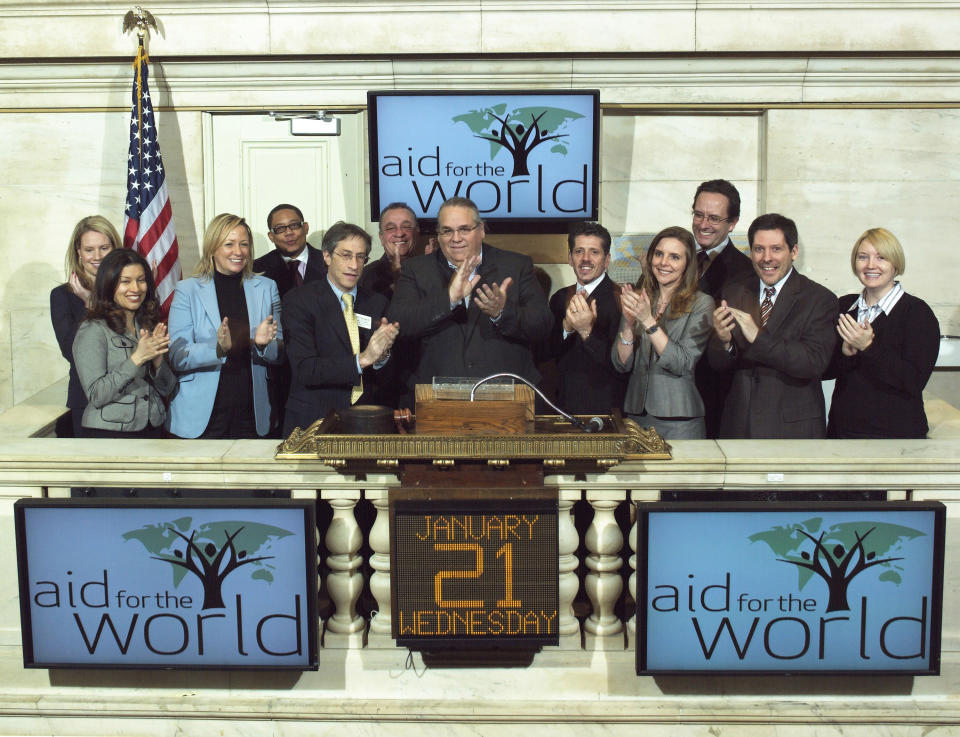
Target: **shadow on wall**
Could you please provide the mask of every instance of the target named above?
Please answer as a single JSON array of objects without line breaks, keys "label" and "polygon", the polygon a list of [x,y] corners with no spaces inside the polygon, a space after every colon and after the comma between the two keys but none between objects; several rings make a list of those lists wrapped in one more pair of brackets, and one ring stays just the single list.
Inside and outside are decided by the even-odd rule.
[{"label": "shadow on wall", "polygon": [[61,356],[52,327],[49,310],[49,291],[63,281],[62,271],[48,263],[30,262],[20,266],[8,274],[3,286],[5,298],[0,317],[0,411],[5,411],[15,404],[24,400],[67,374],[69,365]]}]

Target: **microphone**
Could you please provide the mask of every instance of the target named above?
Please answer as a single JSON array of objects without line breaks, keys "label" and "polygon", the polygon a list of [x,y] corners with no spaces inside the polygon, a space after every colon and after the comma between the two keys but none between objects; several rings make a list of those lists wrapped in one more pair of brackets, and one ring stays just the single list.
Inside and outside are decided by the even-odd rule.
[{"label": "microphone", "polygon": [[471,388],[469,401],[475,401],[475,393],[477,388],[488,381],[499,378],[510,378],[520,381],[529,387],[552,409],[584,433],[597,433],[603,431],[604,423],[600,417],[593,417],[586,423],[562,410],[552,402],[532,383],[522,376],[508,372],[503,372],[487,376],[481,379]]}]

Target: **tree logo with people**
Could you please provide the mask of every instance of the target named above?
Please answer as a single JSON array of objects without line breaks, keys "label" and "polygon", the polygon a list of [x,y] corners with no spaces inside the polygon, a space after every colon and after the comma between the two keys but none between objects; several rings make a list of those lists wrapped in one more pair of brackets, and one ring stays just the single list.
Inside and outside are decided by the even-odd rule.
[{"label": "tree logo with people", "polygon": [[254,580],[273,582],[274,574],[272,548],[275,542],[294,533],[278,527],[251,521],[223,521],[202,523],[193,528],[191,517],[182,517],[170,522],[147,525],[123,534],[124,540],[138,540],[150,554],[152,559],[171,565],[174,587],[179,588],[180,583],[189,575],[195,576],[203,586],[203,610],[224,607],[223,588],[225,579],[239,571],[244,571]]},{"label": "tree logo with people", "polygon": [[534,150],[546,144],[550,144],[549,152],[563,156],[568,153],[567,132],[570,122],[584,117],[581,113],[561,108],[544,106],[508,108],[506,102],[467,112],[453,117],[453,123],[464,123],[476,138],[488,141],[490,145],[489,157],[492,162],[504,149],[512,156],[512,177],[529,175],[529,157]]},{"label": "tree logo with people", "polygon": [[796,567],[798,578],[798,590],[802,591],[811,580],[820,580],[827,586],[828,598],[825,612],[850,611],[848,592],[853,581],[858,577],[876,574],[879,581],[899,585],[903,582],[903,569],[898,562],[905,560],[904,544],[926,533],[904,526],[876,521],[842,522],[825,526],[821,517],[815,517],[798,523],[776,526],[749,536],[750,542],[764,542],[781,563]]}]

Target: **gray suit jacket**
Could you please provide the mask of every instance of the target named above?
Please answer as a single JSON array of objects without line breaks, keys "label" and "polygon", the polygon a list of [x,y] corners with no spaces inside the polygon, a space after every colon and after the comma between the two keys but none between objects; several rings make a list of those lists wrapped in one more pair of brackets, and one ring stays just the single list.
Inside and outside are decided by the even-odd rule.
[{"label": "gray suit jacket", "polygon": [[[708,359],[716,370],[733,370],[733,379],[722,417],[719,438],[824,438],[826,433],[825,412],[821,380],[829,364],[837,337],[838,301],[832,292],[802,275],[795,268],[778,294],[766,326],[761,329],[753,343],[748,343],[738,328],[733,331],[733,352],[726,351],[714,336],[708,349]],[[749,312],[759,326],[759,278],[755,275],[750,279],[729,283],[721,293],[730,306]]]},{"label": "gray suit jacket", "polygon": [[88,399],[82,422],[84,427],[124,432],[134,432],[144,429],[148,423],[157,428],[163,424],[166,412],[161,396],[169,396],[177,386],[177,379],[164,360],[155,372],[150,361],[138,367],[129,359],[138,344],[133,338],[113,332],[103,320],[85,320],[79,327],[73,345],[73,356],[80,382]]},{"label": "gray suit jacket", "polygon": [[705,349],[711,332],[714,303],[708,295],[698,291],[689,312],[674,319],[666,319],[661,323],[670,341],[658,357],[648,336],[642,329],[635,339],[634,351],[625,363],[619,361],[618,350],[619,340],[614,342],[611,352],[614,368],[623,373],[632,370],[624,403],[625,412],[632,414],[646,413],[658,417],[703,417],[704,405],[694,381],[694,368]]}]

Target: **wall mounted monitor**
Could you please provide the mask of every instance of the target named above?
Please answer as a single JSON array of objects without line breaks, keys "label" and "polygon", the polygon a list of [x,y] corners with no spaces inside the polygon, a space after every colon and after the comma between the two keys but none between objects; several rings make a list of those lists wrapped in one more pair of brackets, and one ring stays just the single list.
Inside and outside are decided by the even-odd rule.
[{"label": "wall mounted monitor", "polygon": [[693,673],[819,673],[931,675],[939,674],[943,583],[945,507],[937,502],[812,502],[638,504],[637,674]]},{"label": "wall mounted monitor", "polygon": [[14,504],[24,666],[38,668],[194,668],[317,669],[318,648],[316,527],[313,501],[295,500],[21,500]]},{"label": "wall mounted monitor", "polygon": [[434,219],[442,202],[453,195],[473,199],[486,221],[510,221],[514,223],[551,223],[597,219],[598,206],[599,92],[595,90],[565,91],[400,91],[368,92],[370,174],[372,219],[376,221],[385,204],[405,201],[419,218]]}]

